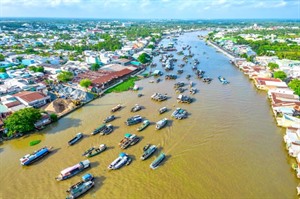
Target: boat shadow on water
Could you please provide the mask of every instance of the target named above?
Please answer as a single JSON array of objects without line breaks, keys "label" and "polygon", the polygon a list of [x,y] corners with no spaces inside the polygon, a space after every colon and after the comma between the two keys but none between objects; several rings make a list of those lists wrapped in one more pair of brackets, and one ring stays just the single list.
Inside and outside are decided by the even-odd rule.
[{"label": "boat shadow on water", "polygon": [[100,165],[101,164],[97,161],[93,162],[92,163],[91,161],[90,166],[87,170],[87,171],[91,169],[92,168],[94,168]]},{"label": "boat shadow on water", "polygon": [[80,197],[78,198],[82,198],[81,197],[87,194],[88,195],[92,195],[94,198],[95,196],[94,194],[103,186],[104,182],[106,179],[106,177],[105,176],[101,176],[99,177],[94,177],[94,187],[89,191],[84,194]]}]

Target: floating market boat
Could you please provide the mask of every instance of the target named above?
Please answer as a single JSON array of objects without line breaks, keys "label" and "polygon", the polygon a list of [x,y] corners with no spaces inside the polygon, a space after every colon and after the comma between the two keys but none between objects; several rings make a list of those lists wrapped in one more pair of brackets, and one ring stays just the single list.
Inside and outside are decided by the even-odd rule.
[{"label": "floating market boat", "polygon": [[92,151],[91,150],[88,154],[84,155],[89,158],[97,155],[101,153],[107,149],[105,148],[107,148],[105,144],[100,144],[100,146],[95,148],[95,146]]},{"label": "floating market boat", "polygon": [[96,148],[92,147],[90,148],[83,153],[82,156],[85,156],[90,153]]},{"label": "floating market boat", "polygon": [[72,188],[73,189],[82,183],[90,181],[92,181],[94,178],[92,174],[86,173],[88,174],[83,175],[81,179],[83,179],[81,181],[69,187],[69,189],[65,192],[71,192]]},{"label": "floating market boat", "polygon": [[152,144],[148,144],[143,147],[143,151],[146,151],[151,145]]},{"label": "floating market boat", "polygon": [[111,112],[115,112],[121,109],[122,108],[121,104],[118,104],[117,106],[111,109]]},{"label": "floating market boat", "polygon": [[75,165],[67,168],[61,171],[57,178],[55,179],[58,181],[66,180],[66,179],[70,178],[87,168],[90,167],[90,162],[89,160],[85,160],[83,161],[82,161]]},{"label": "floating market boat", "polygon": [[131,112],[136,112],[142,109],[142,107],[137,104],[133,107],[132,106]]},{"label": "floating market boat", "polygon": [[156,169],[161,163],[165,158],[165,154],[163,152],[150,164],[150,168],[152,169]]},{"label": "floating market boat", "polygon": [[183,82],[176,82],[174,85],[174,87],[175,89],[181,87],[185,86],[185,83]]},{"label": "floating market boat", "polygon": [[158,130],[162,128],[167,124],[168,120],[169,119],[165,118],[161,120],[156,123],[156,129]]},{"label": "floating market boat", "polygon": [[219,81],[223,84],[229,84],[229,80],[228,82],[224,77],[220,76],[218,76]]},{"label": "floating market boat", "polygon": [[94,130],[91,134],[91,135],[95,135],[99,133],[105,129],[106,128],[106,124],[101,124],[100,126],[95,129]]},{"label": "floating market boat", "polygon": [[81,139],[83,138],[83,134],[81,133],[77,133],[79,134],[75,134],[77,135],[68,142],[68,143],[70,146],[73,145]]},{"label": "floating market boat", "polygon": [[32,154],[28,154],[21,158],[20,157],[20,161],[21,165],[26,166],[27,166],[33,163],[42,158],[51,152],[52,148],[53,147],[46,147],[46,146],[38,150],[33,152]]},{"label": "floating market boat", "polygon": [[177,98],[177,101],[183,103],[188,103],[189,104],[193,102],[193,99],[191,97],[184,95],[180,94]]},{"label": "floating market boat", "polygon": [[137,128],[137,131],[141,131],[145,129],[146,127],[150,125],[150,121],[148,120],[144,120],[141,126]]},{"label": "floating market boat", "polygon": [[163,107],[158,110],[159,114],[163,114],[164,113],[168,110],[167,107]]},{"label": "floating market boat", "polygon": [[110,134],[113,130],[113,128],[112,124],[108,124],[100,133],[100,135],[106,135]]},{"label": "floating market boat", "polygon": [[167,98],[167,95],[164,95],[159,93],[155,93],[151,96],[151,100],[152,99],[156,101],[162,101],[167,100],[168,96]]},{"label": "floating market boat", "polygon": [[150,145],[152,146],[148,147],[148,149],[144,150],[144,152],[141,157],[140,159],[142,160],[146,160],[148,158],[157,150],[157,146],[155,145]]},{"label": "floating market boat", "polygon": [[137,124],[143,121],[142,117],[139,115],[138,115],[128,118],[126,122],[125,121],[126,125],[130,126],[131,125]]},{"label": "floating market boat", "polygon": [[120,168],[125,165],[127,165],[131,162],[131,158],[128,155],[128,154],[121,152],[123,153],[120,153],[119,157],[112,162],[108,167],[108,169],[115,170]]},{"label": "floating market boat", "polygon": [[121,140],[119,144],[120,148],[125,149],[130,146],[135,145],[138,141],[139,143],[140,138],[134,134],[130,134],[129,133],[125,134],[124,138]]},{"label": "floating market boat", "polygon": [[108,123],[116,119],[117,118],[113,115],[109,116],[103,120],[103,123]]},{"label": "floating market boat", "polygon": [[181,120],[182,119],[187,118],[187,113],[184,109],[180,108],[175,108],[177,109],[173,112],[171,116],[177,119]]},{"label": "floating market boat", "polygon": [[190,90],[190,94],[194,95],[197,91],[197,89],[195,88],[191,88]]},{"label": "floating market boat", "polygon": [[67,191],[68,193],[69,191],[69,195],[65,198],[68,199],[74,199],[79,197],[85,193],[89,190],[94,186],[94,182],[91,180],[87,180],[89,181],[81,181],[71,186]]}]

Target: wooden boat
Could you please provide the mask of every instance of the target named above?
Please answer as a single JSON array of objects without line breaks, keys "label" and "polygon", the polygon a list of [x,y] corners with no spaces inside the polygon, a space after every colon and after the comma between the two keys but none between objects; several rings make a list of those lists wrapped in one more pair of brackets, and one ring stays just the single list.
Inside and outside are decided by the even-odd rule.
[{"label": "wooden boat", "polygon": [[131,112],[136,112],[142,109],[142,107],[137,104],[133,107],[132,106]]},{"label": "wooden boat", "polygon": [[163,114],[164,113],[168,110],[167,107],[163,107],[158,110],[159,114]]},{"label": "wooden boat", "polygon": [[88,174],[83,175],[81,179],[83,179],[81,181],[75,184],[70,186],[66,192],[71,192],[72,189],[81,184],[85,182],[92,181],[94,178],[92,174],[86,173]]},{"label": "wooden boat", "polygon": [[108,123],[116,119],[117,118],[113,115],[109,116],[103,120],[103,123]]},{"label": "wooden boat", "polygon": [[83,153],[82,156],[85,156],[90,153],[96,148],[92,147],[90,148]]},{"label": "wooden boat", "polygon": [[96,148],[95,148],[87,154],[85,156],[89,158],[97,155],[101,153],[107,149],[105,148],[107,148],[105,144],[100,144],[100,146]]},{"label": "wooden boat", "polygon": [[143,121],[142,117],[139,115],[138,115],[128,118],[126,122],[125,121],[126,125],[130,126],[131,125],[137,124]]},{"label": "wooden boat", "polygon": [[140,159],[142,160],[146,160],[148,158],[157,150],[157,146],[155,145],[151,145],[148,149],[144,150],[144,152],[141,157]]},{"label": "wooden boat", "polygon": [[122,108],[121,104],[118,104],[117,106],[111,109],[111,112],[115,112],[121,109]]},{"label": "wooden boat", "polygon": [[119,144],[119,145],[121,149],[125,149],[129,147],[130,146],[135,145],[138,141],[139,143],[140,138],[134,134],[130,135],[132,134],[125,134],[124,140],[123,138],[120,143]]},{"label": "wooden boat", "polygon": [[38,150],[33,152],[32,154],[28,154],[21,158],[20,157],[20,161],[21,165],[26,166],[27,166],[35,162],[44,157],[51,152],[52,148],[53,147],[46,147],[46,146]]},{"label": "wooden boat", "polygon": [[106,135],[110,134],[113,130],[113,126],[110,124],[108,124],[100,133],[100,135]]},{"label": "wooden boat", "polygon": [[155,93],[151,96],[151,100],[152,99],[156,101],[162,101],[167,100],[168,96],[167,98],[167,95],[164,95],[159,93]]},{"label": "wooden boat", "polygon": [[67,168],[61,171],[57,178],[56,179],[57,181],[61,181],[72,177],[85,169],[89,167],[90,167],[90,162],[89,160],[85,160],[83,161],[82,161],[75,165]]},{"label": "wooden boat", "polygon": [[148,144],[143,147],[143,151],[146,151],[151,145],[152,144]]},{"label": "wooden boat", "polygon": [[89,181],[85,182],[82,181],[74,185],[72,185],[69,189],[69,195],[65,198],[68,199],[74,199],[79,197],[89,190],[94,186],[94,182],[93,181]]},{"label": "wooden boat", "polygon": [[120,168],[125,165],[127,165],[131,162],[131,158],[128,155],[128,154],[121,152],[123,153],[120,153],[119,157],[112,162],[108,167],[108,169],[113,170],[119,169]]},{"label": "wooden boat", "polygon": [[156,123],[156,129],[158,130],[162,128],[167,124],[168,120],[169,119],[165,118],[161,120]]},{"label": "wooden boat", "polygon": [[106,128],[106,124],[101,124],[98,128],[94,129],[94,130],[91,134],[91,135],[95,135],[99,133],[105,129]]},{"label": "wooden boat", "polygon": [[146,127],[150,125],[150,121],[148,120],[144,120],[141,126],[137,128],[137,131],[141,131],[145,129]]},{"label": "wooden boat", "polygon": [[191,88],[190,90],[190,94],[194,95],[197,91],[197,89],[195,88]]},{"label": "wooden boat", "polygon": [[68,143],[70,146],[73,145],[81,139],[83,138],[83,134],[81,133],[77,133],[79,134],[75,134],[77,135],[68,142]]},{"label": "wooden boat", "polygon": [[150,164],[150,168],[152,169],[156,169],[161,163],[165,158],[165,154],[163,152]]},{"label": "wooden boat", "polygon": [[177,101],[183,103],[188,103],[189,104],[193,102],[193,99],[191,97],[184,95],[180,94],[177,98]]},{"label": "wooden boat", "polygon": [[219,81],[223,84],[229,84],[229,80],[228,82],[224,77],[220,76],[218,76]]}]

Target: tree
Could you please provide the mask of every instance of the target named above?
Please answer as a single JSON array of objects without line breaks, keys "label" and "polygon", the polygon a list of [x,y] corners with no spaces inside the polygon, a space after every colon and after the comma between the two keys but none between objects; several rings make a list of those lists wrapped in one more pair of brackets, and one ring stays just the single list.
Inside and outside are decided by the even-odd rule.
[{"label": "tree", "polygon": [[100,67],[101,66],[97,63],[95,63],[91,65],[91,70],[93,71],[97,71]]},{"label": "tree", "polygon": [[44,72],[44,67],[40,66],[34,67],[36,66],[30,66],[29,69],[30,71],[37,72]]},{"label": "tree", "polygon": [[147,53],[143,53],[138,57],[138,61],[142,63],[143,64],[147,63],[148,62],[152,59],[150,57]]},{"label": "tree", "polygon": [[31,108],[25,108],[15,112],[6,118],[4,121],[5,128],[9,129],[8,130],[8,135],[12,135],[16,133],[26,133],[33,130],[35,128],[34,123],[38,121],[42,116],[40,111],[39,109]]},{"label": "tree", "polygon": [[52,113],[51,112],[50,117],[51,121],[54,122],[58,120],[58,116],[56,114]]},{"label": "tree", "polygon": [[298,79],[293,79],[288,85],[294,92],[296,94],[300,96],[300,80]]},{"label": "tree", "polygon": [[268,62],[268,67],[272,70],[279,68],[279,65],[275,63],[270,62],[269,64]]},{"label": "tree", "polygon": [[148,48],[154,49],[155,47],[155,46],[151,44],[147,46],[149,47]]},{"label": "tree", "polygon": [[0,54],[0,61],[4,61],[5,60],[5,56],[2,54]]},{"label": "tree", "polygon": [[274,78],[278,78],[282,80],[284,80],[287,76],[285,72],[281,71],[277,71],[273,73]]},{"label": "tree", "polygon": [[90,79],[82,79],[80,82],[80,86],[86,88],[87,89],[92,83]]},{"label": "tree", "polygon": [[0,68],[0,73],[5,73],[6,71],[6,69],[4,68]]},{"label": "tree", "polygon": [[68,71],[63,71],[59,73],[57,77],[58,80],[62,82],[67,82],[73,79],[73,73]]}]

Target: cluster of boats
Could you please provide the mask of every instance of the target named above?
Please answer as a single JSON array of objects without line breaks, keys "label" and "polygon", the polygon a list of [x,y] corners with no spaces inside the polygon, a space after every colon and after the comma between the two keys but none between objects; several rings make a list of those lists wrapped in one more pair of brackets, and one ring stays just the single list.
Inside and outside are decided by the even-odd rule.
[{"label": "cluster of boats", "polygon": [[134,145],[140,141],[140,137],[138,137],[138,136],[134,134],[127,133],[123,136],[125,137],[119,142],[119,145],[121,149],[125,149],[129,147],[129,146],[133,146]]},{"label": "cluster of boats", "polygon": [[177,75],[173,74],[167,74],[169,75],[165,75],[165,79],[168,80],[173,80],[177,79]]},{"label": "cluster of boats", "polygon": [[154,93],[151,97],[152,100],[159,101],[163,101],[168,99],[168,96],[163,94],[158,93]]},{"label": "cluster of boats", "polygon": [[92,135],[100,134],[101,135],[106,135],[110,134],[113,130],[114,129],[112,124],[107,124],[109,125],[103,124],[102,124],[94,130],[91,134]]},{"label": "cluster of boats", "polygon": [[180,94],[177,98],[177,102],[184,103],[188,103],[189,104],[193,102],[193,98],[190,97],[185,95]]},{"label": "cluster of boats", "polygon": [[188,117],[188,115],[187,111],[183,110],[185,109],[180,108],[176,108],[176,109],[172,114],[171,116],[175,118],[176,119],[180,119],[178,120],[184,119]]}]

